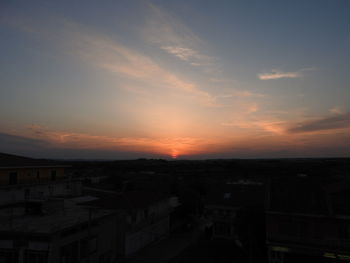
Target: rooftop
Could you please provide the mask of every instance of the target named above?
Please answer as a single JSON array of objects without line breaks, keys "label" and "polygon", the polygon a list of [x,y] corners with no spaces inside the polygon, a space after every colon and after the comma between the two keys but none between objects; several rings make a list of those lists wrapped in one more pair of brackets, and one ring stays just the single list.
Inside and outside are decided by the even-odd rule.
[{"label": "rooftop", "polygon": [[[56,232],[88,222],[90,217],[91,220],[104,217],[113,214],[113,212],[109,210],[92,210],[79,206],[75,205],[75,201],[65,200],[64,209],[59,212],[41,215],[11,215],[12,212],[9,209],[0,211],[0,231],[7,232],[16,233],[47,234]],[[91,212],[91,218],[90,215],[90,210]]]},{"label": "rooftop", "polygon": [[212,188],[207,195],[204,202],[208,205],[224,206],[228,206],[234,208],[249,206],[262,205],[264,204],[265,194],[264,187],[261,185],[250,184],[246,185],[236,184],[219,184]]},{"label": "rooftop", "polygon": [[99,197],[99,200],[90,201],[83,204],[111,209],[120,209],[124,210],[135,209],[142,209],[167,199],[169,197],[161,193],[156,192],[144,191],[130,191],[119,193],[110,191],[106,191],[97,189],[92,190],[90,187],[89,194],[95,196]]},{"label": "rooftop", "polygon": [[[269,210],[271,211],[289,213],[300,213],[322,215],[329,215],[330,212],[329,207],[333,207],[335,214],[350,214],[350,210],[348,207],[347,201],[350,196],[350,182],[347,180],[342,180],[338,182],[330,181],[326,179],[309,177],[286,177],[282,179],[272,180],[270,187],[270,201]],[[329,205],[327,205],[327,198],[329,198]]]},{"label": "rooftop", "polygon": [[50,160],[44,159],[36,159],[20,156],[3,153],[0,153],[0,169],[5,169],[12,168],[16,167],[16,168],[37,167],[64,167],[66,166],[58,162]]}]

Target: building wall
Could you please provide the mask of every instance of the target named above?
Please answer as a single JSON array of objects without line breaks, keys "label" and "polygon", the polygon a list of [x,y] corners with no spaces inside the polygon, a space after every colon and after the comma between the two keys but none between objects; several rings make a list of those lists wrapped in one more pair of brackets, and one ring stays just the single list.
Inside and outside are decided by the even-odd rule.
[{"label": "building wall", "polygon": [[234,225],[235,222],[237,209],[232,207],[224,206],[216,205],[218,206],[212,205],[207,205],[206,208],[205,212],[210,219],[213,224],[213,238],[218,238],[233,239],[236,237]]},{"label": "building wall", "polygon": [[15,172],[17,179],[17,184],[24,184],[41,183],[63,179],[65,175],[64,171],[64,167],[43,167],[45,168],[37,167],[31,168],[16,168],[0,169],[0,186],[5,185],[10,185],[10,174]]},{"label": "building wall", "polygon": [[[30,259],[36,258],[38,261],[28,261],[31,262],[56,263],[100,263],[107,259],[115,263],[117,246],[115,233],[116,229],[115,218],[114,214],[98,220],[97,223],[92,223],[90,230],[86,224],[59,231],[50,235],[42,236],[40,239],[27,236],[21,239],[21,244],[18,246],[15,241],[10,239],[6,240],[0,240],[0,260],[2,251],[6,250],[14,255],[11,262],[16,263],[25,263]],[[94,249],[89,251],[88,246]]]},{"label": "building wall", "polygon": [[169,204],[168,199],[165,199],[164,201],[158,202],[147,207],[143,209],[139,209],[135,211],[135,221],[131,223],[135,226],[139,224],[150,223],[148,222],[153,220],[151,219],[156,219],[165,215],[168,215],[170,212],[170,208]]},{"label": "building wall", "polygon": [[[87,224],[81,227],[81,231],[72,234],[61,232],[56,234],[54,241],[52,244],[51,252],[49,260],[50,263],[62,263],[63,255],[63,250],[72,246],[75,248],[76,252],[77,261],[68,261],[73,259],[67,257],[68,262],[78,262],[83,263],[87,262],[94,263],[100,262],[100,257],[109,256],[112,262],[115,260],[117,247],[116,240],[116,230],[115,215],[104,218],[90,225],[90,230]],[[95,249],[89,252],[83,253],[84,242]]]},{"label": "building wall", "polygon": [[168,235],[169,233],[170,223],[169,216],[171,209],[169,205],[168,199],[164,199],[163,201],[155,203],[147,207],[133,211],[128,213],[124,213],[124,221],[120,218],[118,224],[119,239],[119,243],[123,245],[123,250],[119,253],[124,256],[129,256],[146,246]]},{"label": "building wall", "polygon": [[288,262],[284,260],[290,255],[306,255],[314,257],[327,258],[341,257],[350,259],[350,255],[348,251],[350,251],[350,218],[332,216],[293,214],[289,214],[268,212],[266,216],[266,224],[267,240],[270,262]]},{"label": "building wall", "polygon": [[335,218],[332,218],[324,216],[302,216],[286,214],[287,215],[278,215],[268,214],[266,219],[266,223],[268,238],[273,240],[274,239],[281,240],[287,239],[294,240],[299,239],[304,240],[304,242],[315,240],[335,240],[339,238],[339,232],[338,225]]},{"label": "building wall", "polygon": [[167,217],[162,219],[158,221],[151,225],[149,225],[143,228],[136,232],[131,233],[127,233],[125,239],[125,255],[128,256],[136,252],[142,248],[162,238],[168,234],[169,232],[169,216]]},{"label": "building wall", "polygon": [[82,191],[82,185],[80,181],[57,181],[44,184],[20,185],[0,187],[0,204],[6,204],[12,202],[22,201],[27,200],[42,200],[46,199],[50,197],[59,196],[77,196],[81,195]]}]

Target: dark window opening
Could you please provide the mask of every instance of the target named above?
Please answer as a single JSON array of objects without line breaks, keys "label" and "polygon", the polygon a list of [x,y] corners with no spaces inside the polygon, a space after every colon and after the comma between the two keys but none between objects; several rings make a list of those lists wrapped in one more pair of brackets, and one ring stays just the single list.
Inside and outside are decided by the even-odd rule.
[{"label": "dark window opening", "polygon": [[17,184],[18,181],[17,172],[13,172],[9,173],[9,183],[10,185],[14,185]]},{"label": "dark window opening", "polygon": [[55,181],[56,179],[56,170],[52,170],[51,173],[51,181]]},{"label": "dark window opening", "polygon": [[89,253],[89,239],[87,238],[85,238],[80,240],[80,259],[83,259],[87,257]]},{"label": "dark window opening", "polygon": [[47,252],[43,252],[33,251],[28,250],[27,252],[26,250],[25,261],[27,263],[47,263],[48,261],[48,257]]},{"label": "dark window opening", "polygon": [[25,195],[25,200],[29,199],[30,197],[30,190],[28,187],[26,190],[25,188],[24,197]]},{"label": "dark window opening", "polygon": [[340,239],[349,239],[350,226],[346,223],[341,223],[338,227],[338,234]]},{"label": "dark window opening", "polygon": [[17,262],[18,260],[18,253],[15,252],[15,251],[8,249],[0,249],[0,262],[8,263]]},{"label": "dark window opening", "polygon": [[99,263],[110,263],[112,262],[111,259],[112,252],[110,251],[105,253],[101,255],[100,254]]},{"label": "dark window opening", "polygon": [[144,211],[144,218],[148,218],[149,212],[148,208],[147,210],[146,208]]},{"label": "dark window opening", "polygon": [[231,229],[229,224],[228,223],[220,222],[215,222],[214,227],[215,233],[216,235],[225,236],[230,236],[231,234]]},{"label": "dark window opening", "polygon": [[60,261],[62,263],[74,263],[78,262],[78,242],[73,242],[69,244],[62,247],[61,246]]}]

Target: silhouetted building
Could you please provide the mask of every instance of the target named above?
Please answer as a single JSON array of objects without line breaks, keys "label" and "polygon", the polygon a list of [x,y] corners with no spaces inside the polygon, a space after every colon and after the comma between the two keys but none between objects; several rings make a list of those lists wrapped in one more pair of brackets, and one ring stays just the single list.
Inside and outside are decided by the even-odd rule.
[{"label": "silhouetted building", "polygon": [[100,208],[112,209],[116,211],[118,216],[117,227],[118,252],[120,256],[128,256],[136,252],[140,249],[154,242],[163,238],[169,234],[169,215],[173,208],[173,198],[155,192],[139,191],[132,191],[120,193],[116,193],[111,191],[101,190],[92,191],[91,188],[89,194],[98,196],[100,200],[95,200],[84,204]]},{"label": "silhouetted building", "polygon": [[0,185],[17,185],[37,183],[44,183],[52,181],[60,180],[64,178],[64,168],[67,167],[56,162],[45,160],[35,159],[24,157],[0,153]]},{"label": "silhouetted building", "polygon": [[116,259],[116,251],[117,247],[116,240],[116,219],[115,215],[112,211],[104,210],[93,210],[77,206],[73,200],[67,199],[53,199],[42,202],[34,202],[30,201],[20,204],[12,204],[12,206],[0,207],[0,262],[9,263],[27,263],[35,262],[46,263],[111,262]]},{"label": "silhouetted building", "polygon": [[6,154],[0,154],[0,204],[8,204],[14,202],[22,202],[30,200],[44,200],[50,197],[59,196],[76,196],[81,195],[82,189],[80,180],[72,180],[65,177],[65,168],[69,166],[50,161],[34,159]]},{"label": "silhouetted building", "polygon": [[328,179],[320,178],[310,178],[306,175],[293,178],[285,177],[274,180],[270,183],[270,187],[267,204],[266,219],[267,243],[270,263],[295,262],[332,262],[346,260],[350,260],[350,208],[349,204],[350,196],[350,181],[329,182]]},{"label": "silhouetted building", "polygon": [[87,258],[91,262],[108,262],[116,258],[116,235],[110,235],[116,227],[116,218],[113,212],[105,210],[93,210],[76,205],[79,200],[85,198],[73,199],[82,195],[81,181],[66,179],[64,170],[67,166],[49,160],[40,160],[5,154],[0,154],[0,262],[13,263],[21,263],[38,262],[42,263],[51,262],[63,263],[70,262],[86,262]]},{"label": "silhouetted building", "polygon": [[251,184],[239,183],[235,184],[231,183],[221,184],[213,185],[207,195],[205,202],[205,217],[208,225],[211,225],[207,222],[212,221],[212,232],[213,238],[235,239],[238,240],[235,221],[237,216],[237,212],[244,207],[259,206],[264,207],[264,187],[260,184]]}]

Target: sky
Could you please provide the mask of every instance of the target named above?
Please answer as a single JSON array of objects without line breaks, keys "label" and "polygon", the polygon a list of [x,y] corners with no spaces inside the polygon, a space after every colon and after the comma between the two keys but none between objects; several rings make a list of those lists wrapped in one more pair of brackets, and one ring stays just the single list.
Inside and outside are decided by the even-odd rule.
[{"label": "sky", "polygon": [[4,0],[0,5],[0,152],[44,158],[109,159],[158,158],[202,159],[211,158],[283,158],[306,157],[350,157],[350,88],[349,84],[350,62],[350,0],[242,1],[210,1],[198,0],[148,1],[144,0],[92,1],[87,0],[67,1],[38,0],[28,1]]}]

